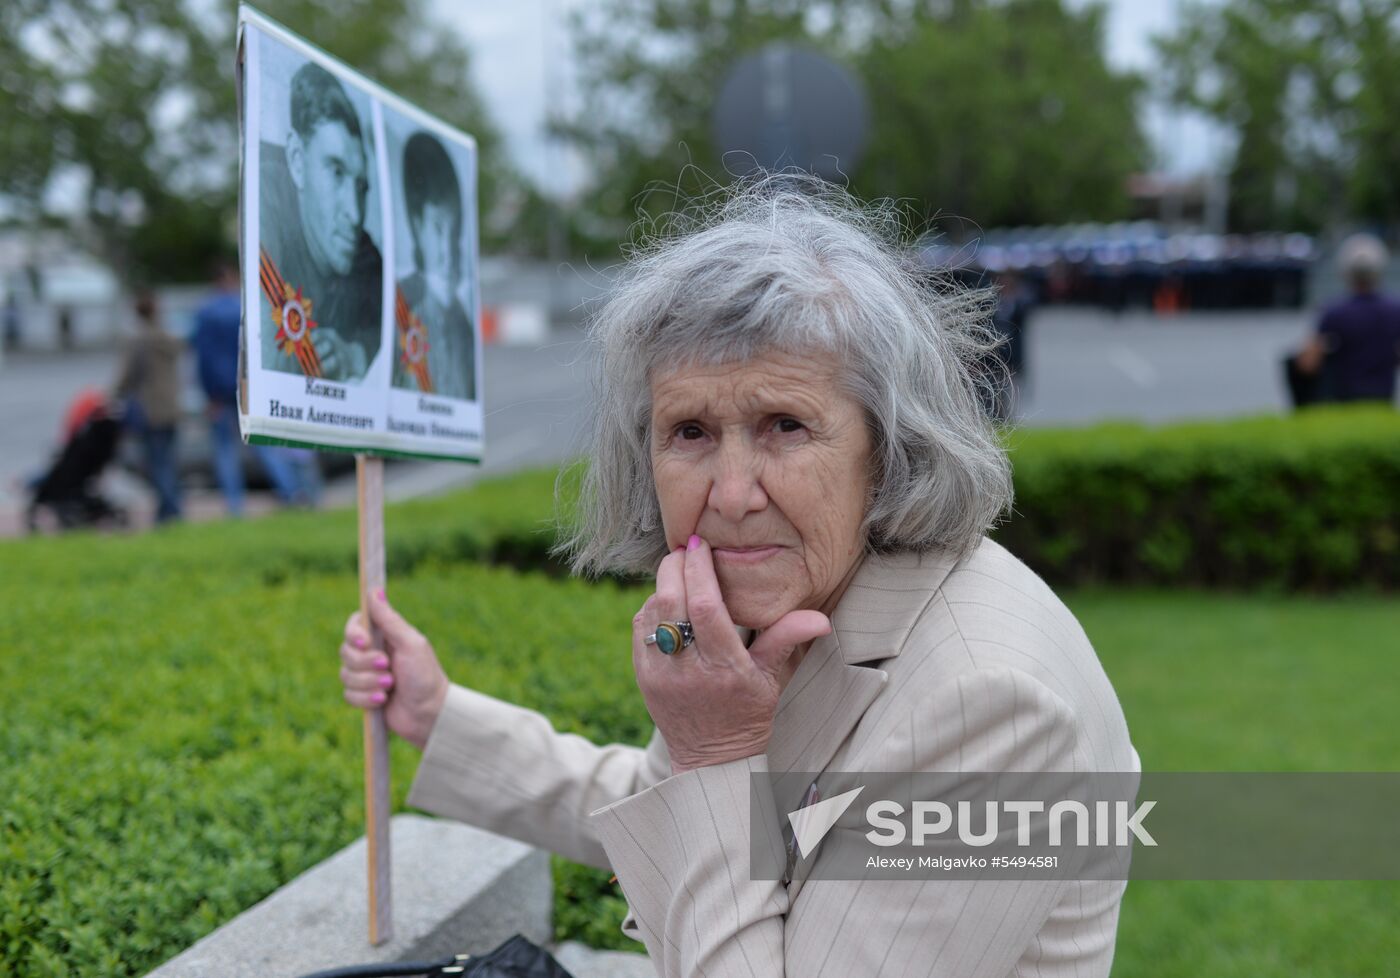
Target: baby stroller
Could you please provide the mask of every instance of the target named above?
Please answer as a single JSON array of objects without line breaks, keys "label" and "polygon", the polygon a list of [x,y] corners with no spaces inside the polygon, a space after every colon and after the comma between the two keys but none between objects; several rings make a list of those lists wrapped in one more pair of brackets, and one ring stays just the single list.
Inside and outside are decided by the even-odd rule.
[{"label": "baby stroller", "polygon": [[97,391],[83,391],[70,406],[65,422],[65,441],[51,467],[29,482],[31,497],[26,513],[26,525],[31,533],[38,531],[40,510],[46,509],[54,516],[60,529],[66,530],[110,523],[124,528],[128,523],[127,511],[111,503],[96,491],[94,484],[116,453],[121,432],[121,423],[111,415],[105,397]]}]

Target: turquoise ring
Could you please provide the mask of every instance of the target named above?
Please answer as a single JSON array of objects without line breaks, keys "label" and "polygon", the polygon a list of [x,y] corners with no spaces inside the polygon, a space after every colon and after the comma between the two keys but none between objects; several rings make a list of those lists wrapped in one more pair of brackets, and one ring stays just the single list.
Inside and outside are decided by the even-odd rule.
[{"label": "turquoise ring", "polygon": [[693,643],[694,639],[693,627],[689,621],[659,623],[655,632],[646,636],[643,642],[647,645],[655,645],[658,650],[666,655],[672,655]]}]

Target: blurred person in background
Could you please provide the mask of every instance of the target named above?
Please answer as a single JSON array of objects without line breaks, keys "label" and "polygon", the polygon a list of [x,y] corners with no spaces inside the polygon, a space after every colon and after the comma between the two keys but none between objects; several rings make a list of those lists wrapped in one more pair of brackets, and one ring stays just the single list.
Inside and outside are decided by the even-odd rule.
[{"label": "blurred person in background", "polygon": [[1015,272],[1008,270],[996,275],[997,304],[993,319],[993,328],[1003,341],[998,353],[1008,375],[996,399],[994,415],[1002,423],[1008,422],[1012,417],[1024,383],[1025,367],[1025,335],[1027,320],[1033,305],[1034,296],[1030,286]]},{"label": "blurred person in background", "polygon": [[1319,384],[1318,399],[1337,401],[1377,400],[1393,403],[1396,386],[1396,372],[1400,365],[1400,303],[1379,290],[1390,255],[1381,240],[1369,234],[1358,234],[1346,239],[1339,252],[1338,264],[1350,294],[1324,310],[1318,329],[1295,359],[1296,370]]},{"label": "blurred person in background", "polygon": [[21,323],[19,307],[16,295],[12,291],[6,298],[4,313],[4,345],[6,350],[17,350],[21,337]]},{"label": "blurred person in background", "polygon": [[175,451],[176,429],[179,418],[179,362],[184,343],[166,332],[159,321],[157,301],[152,291],[144,288],[137,296],[134,307],[138,318],[138,333],[126,350],[115,387],[116,398],[125,401],[125,427],[140,438],[143,446],[148,476],[158,496],[157,523],[181,518],[180,491]]},{"label": "blurred person in background", "polygon": [[63,306],[58,311],[57,327],[60,349],[68,352],[74,348],[73,323],[73,313],[69,307]]},{"label": "blurred person in background", "polygon": [[275,447],[263,446],[266,451],[280,455],[286,465],[291,471],[295,486],[291,499],[286,501],[293,505],[314,509],[318,507],[324,485],[320,467],[319,454],[315,449],[298,447],[280,446]]},{"label": "blurred person in background", "polygon": [[[239,517],[243,515],[246,485],[243,467],[237,405],[237,395],[241,308],[238,272],[231,262],[221,261],[215,267],[214,292],[196,313],[192,339],[199,381],[207,400],[215,476],[231,516]],[[293,503],[307,499],[292,463],[283,451],[269,446],[254,446],[254,450],[282,502]]]}]

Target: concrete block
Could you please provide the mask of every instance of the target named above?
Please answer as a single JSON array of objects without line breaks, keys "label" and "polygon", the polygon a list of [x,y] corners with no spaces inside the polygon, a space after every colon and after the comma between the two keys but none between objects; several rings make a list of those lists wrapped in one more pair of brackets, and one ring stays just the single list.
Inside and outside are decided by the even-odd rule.
[{"label": "concrete block", "polygon": [[543,945],[552,938],[552,886],[548,854],[524,844],[451,821],[401,813],[391,822],[393,940],[372,948],[367,941],[366,844],[363,838],[316,866],[149,974],[148,978],[295,978],[315,971],[354,964],[444,958],[456,953],[484,953],[517,932]]}]

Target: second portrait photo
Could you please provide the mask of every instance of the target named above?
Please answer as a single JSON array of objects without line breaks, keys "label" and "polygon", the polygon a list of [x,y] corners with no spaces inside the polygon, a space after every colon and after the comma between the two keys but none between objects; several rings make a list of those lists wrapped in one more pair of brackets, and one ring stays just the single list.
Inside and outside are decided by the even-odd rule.
[{"label": "second portrait photo", "polygon": [[476,401],[476,298],[471,291],[475,216],[473,148],[449,141],[385,105],[383,115],[395,216],[395,266],[394,352],[391,382],[393,387],[460,400]]}]

